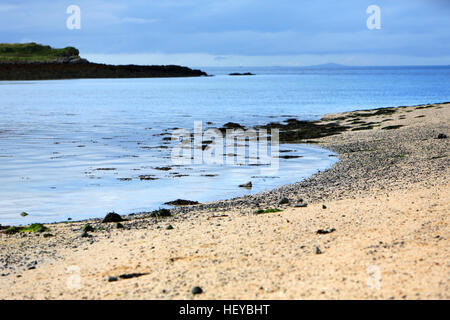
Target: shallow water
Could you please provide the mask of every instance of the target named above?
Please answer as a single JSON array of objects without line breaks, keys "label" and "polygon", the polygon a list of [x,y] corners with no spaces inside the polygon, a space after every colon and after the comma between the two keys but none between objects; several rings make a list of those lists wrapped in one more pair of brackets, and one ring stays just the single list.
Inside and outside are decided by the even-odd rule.
[{"label": "shallow water", "polygon": [[[301,119],[316,119],[325,113],[382,107],[450,101],[449,81],[450,72],[448,68],[354,68],[337,70],[278,68],[206,68],[207,72],[218,76],[205,78],[156,79],[91,79],[79,80],[0,82],[0,224],[61,221],[68,218],[79,219],[102,216],[113,210],[121,214],[158,209],[164,202],[180,198],[201,201],[218,200],[271,189],[284,184],[296,182],[330,166],[336,161],[329,151],[310,145],[282,145],[279,150],[293,150],[285,154],[303,156],[295,159],[280,159],[280,166],[277,172],[268,176],[261,173],[261,166],[196,165],[174,166],[169,155],[174,142],[162,141],[171,128],[185,128],[193,132],[194,121],[213,122],[212,126],[221,126],[230,120],[248,126],[283,120],[290,117]],[[252,71],[258,75],[249,77],[230,77],[225,75],[233,71]],[[238,184],[253,181],[253,190],[241,189]],[[140,180],[139,175],[155,175],[156,180]],[[162,171],[154,168],[171,165],[172,170]],[[25,219],[20,216],[22,210],[30,214]]]}]

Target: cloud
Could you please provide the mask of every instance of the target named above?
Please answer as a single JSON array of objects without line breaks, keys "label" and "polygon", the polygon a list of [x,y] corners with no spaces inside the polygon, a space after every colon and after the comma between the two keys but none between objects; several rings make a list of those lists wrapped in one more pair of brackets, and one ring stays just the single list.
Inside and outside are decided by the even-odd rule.
[{"label": "cloud", "polygon": [[[374,0],[349,0],[345,1],[323,0],[223,0],[219,1],[201,0],[129,0],[125,3],[118,0],[76,0],[81,9],[82,29],[75,32],[66,29],[66,7],[72,2],[55,2],[51,0],[17,0],[22,10],[15,10],[15,3],[0,5],[0,37],[2,41],[17,42],[25,38],[31,38],[38,42],[58,46],[72,45],[78,47],[82,54],[87,52],[106,55],[129,54],[163,54],[170,58],[179,57],[190,58],[192,54],[204,54],[215,64],[235,63],[237,56],[247,63],[252,62],[244,57],[292,57],[316,55],[320,61],[323,56],[335,55],[356,57],[352,64],[368,60],[383,63],[385,56],[411,57],[410,61],[417,62],[419,57],[425,63],[441,58],[444,63],[450,49],[450,25],[448,0],[376,0],[381,9],[382,30],[368,30],[366,26],[367,8]],[[260,62],[270,61],[262,58]],[[371,58],[365,60],[361,56]]]}]

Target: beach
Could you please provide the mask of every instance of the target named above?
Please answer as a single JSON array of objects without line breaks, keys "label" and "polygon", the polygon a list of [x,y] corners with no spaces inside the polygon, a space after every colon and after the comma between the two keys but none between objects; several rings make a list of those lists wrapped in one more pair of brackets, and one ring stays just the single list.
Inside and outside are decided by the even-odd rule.
[{"label": "beach", "polygon": [[[347,128],[341,133],[308,141],[338,154],[339,160],[333,167],[302,181],[266,192],[235,199],[173,209],[171,217],[153,217],[149,214],[129,215],[118,229],[116,223],[102,223],[99,219],[45,225],[50,230],[34,233],[0,234],[0,299],[450,299],[449,207],[450,199],[449,139],[450,103],[436,104],[361,111],[325,115],[319,122],[325,124],[334,122]],[[96,230],[82,237],[82,228],[88,223]],[[200,286],[204,293],[193,295],[191,291],[194,286]],[[264,210],[276,208],[282,211],[264,213]]]}]

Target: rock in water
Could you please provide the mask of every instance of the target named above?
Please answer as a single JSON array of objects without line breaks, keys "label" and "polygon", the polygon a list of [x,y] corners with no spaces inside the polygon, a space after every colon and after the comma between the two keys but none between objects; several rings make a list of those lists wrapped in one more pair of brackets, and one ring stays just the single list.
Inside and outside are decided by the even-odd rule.
[{"label": "rock in water", "polygon": [[110,212],[112,213],[108,213],[103,220],[102,223],[116,222],[120,222],[125,221],[120,215],[114,212]]},{"label": "rock in water", "polygon": [[250,182],[243,184],[239,185],[239,187],[246,188],[247,188],[251,189],[252,187],[252,183],[250,180]]},{"label": "rock in water", "polygon": [[203,293],[203,292],[202,288],[201,288],[197,286],[193,288],[192,289],[192,294],[194,294],[194,295]]}]

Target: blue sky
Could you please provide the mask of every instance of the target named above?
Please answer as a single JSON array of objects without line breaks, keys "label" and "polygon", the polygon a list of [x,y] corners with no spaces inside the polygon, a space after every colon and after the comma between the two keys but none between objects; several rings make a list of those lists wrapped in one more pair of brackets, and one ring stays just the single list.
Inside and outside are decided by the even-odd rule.
[{"label": "blue sky", "polygon": [[[450,65],[450,0],[302,0],[224,0],[218,1],[196,0],[136,0],[118,1],[76,0],[66,1],[44,0],[3,0],[0,4],[0,42],[36,42],[58,47],[71,45],[80,49],[81,55],[95,62],[151,64],[180,64],[192,66],[259,66],[278,65],[299,66],[333,62],[350,65]],[[66,28],[67,10],[68,5],[78,5],[81,10],[81,30],[70,30]],[[378,5],[381,10],[381,30],[369,30],[365,24],[369,16],[365,11],[369,5]]]}]

